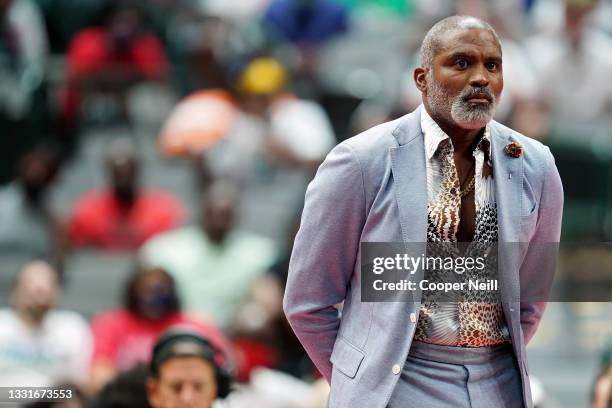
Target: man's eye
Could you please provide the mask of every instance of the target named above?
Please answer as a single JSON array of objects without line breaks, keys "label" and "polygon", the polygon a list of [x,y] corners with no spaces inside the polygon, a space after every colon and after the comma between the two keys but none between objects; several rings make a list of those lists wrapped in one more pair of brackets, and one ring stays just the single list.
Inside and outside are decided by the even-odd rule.
[{"label": "man's eye", "polygon": [[468,66],[468,62],[464,59],[459,59],[455,61],[455,66],[460,69],[466,69]]},{"label": "man's eye", "polygon": [[489,62],[485,64],[485,65],[488,70],[493,71],[497,70],[499,68],[499,64],[495,62]]}]

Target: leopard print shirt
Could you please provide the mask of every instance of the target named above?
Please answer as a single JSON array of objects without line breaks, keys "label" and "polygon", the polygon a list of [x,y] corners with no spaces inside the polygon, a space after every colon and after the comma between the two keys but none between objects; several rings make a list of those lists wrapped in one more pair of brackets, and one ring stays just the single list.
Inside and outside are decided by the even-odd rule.
[{"label": "leopard print shirt", "polygon": [[[509,334],[499,297],[495,292],[481,291],[464,291],[459,300],[443,301],[438,291],[424,291],[414,340],[443,345],[467,347],[481,347],[494,345],[509,341]],[[423,108],[422,111],[421,124],[424,134],[427,163],[428,219],[427,240],[431,243],[457,243],[461,198],[450,190],[459,188],[459,181],[453,158],[453,147],[450,139]],[[490,127],[486,127],[483,135],[473,153],[476,161],[475,172],[475,190],[476,222],[474,238],[466,250],[472,256],[496,243],[498,238],[497,206],[495,200],[490,147]],[[447,271],[445,277],[435,271],[426,271],[428,280],[442,282],[449,279]],[[433,251],[446,251],[452,248],[459,250],[457,246],[444,244],[443,248],[435,245]],[[479,272],[482,276],[470,275],[470,278],[487,278],[493,266]],[[495,256],[488,256],[487,261],[489,266],[494,265],[497,261]],[[428,252],[428,256],[445,256]],[[466,279],[468,274],[463,274],[461,279]]]}]

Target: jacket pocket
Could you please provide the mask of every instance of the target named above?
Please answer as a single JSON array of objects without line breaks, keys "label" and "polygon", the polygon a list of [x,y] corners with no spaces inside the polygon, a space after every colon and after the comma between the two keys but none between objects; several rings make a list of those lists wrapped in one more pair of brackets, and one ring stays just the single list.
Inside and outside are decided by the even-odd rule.
[{"label": "jacket pocket", "polygon": [[538,219],[538,211],[536,210],[531,214],[527,216],[521,216],[520,231],[519,242],[530,242],[532,237],[535,232]]},{"label": "jacket pocket", "polygon": [[522,204],[521,213],[523,217],[528,217],[532,216],[537,213],[538,205],[538,201],[529,181],[525,177],[523,185],[522,200]]},{"label": "jacket pocket", "polygon": [[333,365],[336,368],[345,375],[354,379],[365,356],[363,352],[351,344],[342,337],[338,337],[331,354],[330,361]]}]

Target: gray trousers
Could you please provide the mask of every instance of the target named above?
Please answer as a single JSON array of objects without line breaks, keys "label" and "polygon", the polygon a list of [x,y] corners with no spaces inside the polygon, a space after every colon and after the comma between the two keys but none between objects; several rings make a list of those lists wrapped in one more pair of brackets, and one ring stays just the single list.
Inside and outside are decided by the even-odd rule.
[{"label": "gray trousers", "polygon": [[519,368],[514,357],[510,344],[489,347],[473,348],[434,345],[415,341],[412,345],[397,385],[393,392],[387,408],[524,408],[523,398]]}]

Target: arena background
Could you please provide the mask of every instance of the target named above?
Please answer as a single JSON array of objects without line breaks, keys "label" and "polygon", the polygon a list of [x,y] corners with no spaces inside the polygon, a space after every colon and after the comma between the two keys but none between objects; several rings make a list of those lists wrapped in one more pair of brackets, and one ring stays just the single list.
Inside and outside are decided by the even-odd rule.
[{"label": "arena background", "polygon": [[[245,396],[234,400],[231,406],[322,408],[326,389],[284,322],[280,303],[291,243],[300,215],[305,188],[319,162],[335,144],[375,124],[401,116],[418,106],[420,97],[411,79],[421,39],[433,22],[452,14],[474,15],[490,22],[503,40],[505,87],[496,119],[551,147],[565,187],[563,242],[588,243],[612,241],[612,3],[605,0],[125,0],[0,0],[0,226],[0,292],[4,319],[13,312],[14,275],[32,258],[44,259],[56,268],[61,278],[57,308],[76,312],[89,322],[109,310],[126,308],[125,287],[135,270],[165,269],[174,279],[184,313],[221,330],[230,341]],[[609,302],[551,303],[528,350],[538,407],[589,407],[596,378],[612,366],[612,307]],[[104,383],[134,364],[98,350],[102,328],[92,333],[82,329],[75,340],[82,348],[87,365],[78,376],[69,378],[93,399]],[[611,288],[612,254],[577,246],[560,263],[565,273],[576,273],[575,288],[588,291],[579,278],[590,268],[602,270],[600,287]],[[200,223],[221,234],[235,233],[241,244],[206,249],[212,258],[180,263],[198,250]],[[23,375],[5,347],[10,343],[0,329],[0,387]],[[126,211],[113,207],[112,168],[118,190],[127,189],[125,202],[140,203]],[[62,374],[43,367],[31,377],[44,382],[66,380]],[[222,200],[229,197],[237,205],[233,225]],[[217,212],[201,208],[217,196]],[[23,369],[34,357],[23,354]],[[46,289],[29,288],[31,297]]]}]

